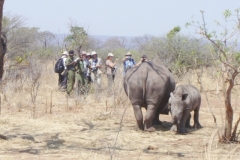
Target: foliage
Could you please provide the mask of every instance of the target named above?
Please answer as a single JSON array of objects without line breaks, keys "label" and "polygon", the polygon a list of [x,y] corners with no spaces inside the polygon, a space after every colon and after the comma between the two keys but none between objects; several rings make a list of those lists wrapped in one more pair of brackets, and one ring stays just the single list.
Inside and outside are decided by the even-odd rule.
[{"label": "foliage", "polygon": [[167,49],[171,64],[170,65],[171,70],[178,75],[181,75],[188,70],[197,68],[201,66],[207,66],[211,64],[211,60],[209,52],[206,51],[206,45],[203,41],[193,38],[185,36],[178,35],[170,39],[168,39],[168,49]]},{"label": "foliage", "polygon": [[189,69],[198,67],[202,66],[206,66],[211,64],[211,59],[210,55],[207,51],[207,44],[203,40],[194,38],[180,34],[180,27],[175,27],[171,30],[170,30],[166,37],[157,37],[145,35],[144,37],[138,37],[134,39],[136,45],[138,49],[139,55],[147,54],[149,60],[155,57],[159,57],[170,70],[175,74],[179,76],[183,75]]},{"label": "foliage", "polygon": [[240,64],[240,52],[236,52],[235,55],[235,59],[238,65]]},{"label": "foliage", "polygon": [[78,52],[79,51],[82,47],[86,47],[88,45],[87,41],[88,43],[88,35],[86,31],[85,31],[83,27],[75,26],[71,26],[70,29],[70,35],[69,35],[65,38],[65,42],[69,43],[68,49],[72,48],[76,48]]},{"label": "foliage", "polygon": [[46,59],[49,59],[49,56],[52,57],[56,51],[55,52],[56,48],[51,44],[52,40],[54,40],[55,37],[53,33],[46,31],[40,31],[39,28],[31,27],[25,27],[25,22],[24,24],[25,19],[23,17],[14,15],[15,16],[9,15],[7,15],[3,17],[3,24],[2,29],[5,34],[6,34],[7,40],[7,50],[5,58],[5,64],[4,68],[7,70],[9,68],[16,68],[24,66],[29,64],[30,63],[28,59],[29,56],[36,54],[39,60],[46,61]]},{"label": "foliage", "polygon": [[231,100],[232,89],[234,88],[237,78],[240,72],[239,69],[239,51],[237,50],[238,44],[237,45],[238,40],[238,36],[240,33],[240,24],[239,13],[239,9],[236,9],[235,11],[236,15],[232,14],[230,10],[226,10],[223,14],[224,20],[226,25],[222,25],[222,23],[215,21],[217,26],[221,31],[218,32],[214,31],[208,31],[207,26],[205,20],[204,12],[201,10],[202,18],[202,23],[197,22],[187,23],[187,26],[192,26],[198,28],[199,32],[198,33],[211,43],[213,47],[209,47],[213,53],[218,56],[218,60],[222,63],[215,63],[218,65],[216,69],[221,68],[220,72],[224,80],[222,85],[223,87],[223,92],[225,104],[225,123],[224,130],[221,137],[220,136],[220,141],[226,142],[230,141],[234,141],[237,139],[236,134],[237,126],[239,122],[240,116],[233,130],[232,124],[233,122],[233,110]]},{"label": "foliage", "polygon": [[54,38],[55,40],[55,35],[52,33],[48,31],[44,31],[39,33],[39,38],[38,36],[39,41],[43,44],[44,49],[47,49],[49,47],[47,46],[51,44],[50,43]]},{"label": "foliage", "polygon": [[180,32],[181,29],[178,25],[176,28],[175,26],[172,30],[171,29],[167,35],[167,38],[170,39],[176,36],[176,34]]}]

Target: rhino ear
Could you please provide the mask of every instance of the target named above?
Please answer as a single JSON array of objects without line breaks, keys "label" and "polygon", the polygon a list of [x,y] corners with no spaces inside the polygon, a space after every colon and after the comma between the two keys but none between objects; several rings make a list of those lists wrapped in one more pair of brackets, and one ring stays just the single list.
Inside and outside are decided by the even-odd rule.
[{"label": "rhino ear", "polygon": [[183,101],[187,99],[188,95],[189,94],[184,94],[183,93],[182,98]]}]

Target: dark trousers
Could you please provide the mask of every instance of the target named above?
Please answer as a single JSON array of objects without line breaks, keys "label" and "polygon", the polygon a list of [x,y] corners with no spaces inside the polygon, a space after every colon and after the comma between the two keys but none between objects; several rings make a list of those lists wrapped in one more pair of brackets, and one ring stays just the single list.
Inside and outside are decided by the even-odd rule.
[{"label": "dark trousers", "polygon": [[67,74],[61,75],[61,73],[59,73],[59,75],[58,86],[60,90],[63,89],[65,90],[67,87]]},{"label": "dark trousers", "polygon": [[87,82],[89,85],[92,81],[91,76],[87,76]]},{"label": "dark trousers", "polygon": [[67,93],[68,95],[72,94],[73,88],[74,88],[75,78],[75,71],[71,70],[68,70],[67,81]]},{"label": "dark trousers", "polygon": [[76,73],[77,85],[78,90],[78,94],[85,94],[87,91],[87,79],[84,73]]}]

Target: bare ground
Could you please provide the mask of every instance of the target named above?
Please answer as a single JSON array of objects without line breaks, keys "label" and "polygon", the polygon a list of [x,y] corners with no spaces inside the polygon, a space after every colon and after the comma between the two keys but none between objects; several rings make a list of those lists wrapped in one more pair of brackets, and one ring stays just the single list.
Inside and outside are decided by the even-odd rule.
[{"label": "bare ground", "polygon": [[[9,97],[7,101],[2,100],[1,106],[0,125],[0,133],[3,137],[0,140],[0,159],[8,160],[23,159],[39,159],[43,160],[56,159],[82,159],[86,160],[99,159],[117,159],[131,160],[186,159],[240,159],[240,148],[239,144],[223,144],[217,143],[217,134],[215,125],[204,94],[202,96],[202,105],[200,111],[200,121],[202,128],[198,130],[188,129],[188,134],[184,135],[179,134],[169,131],[170,127],[170,115],[161,115],[159,120],[163,121],[163,125],[155,126],[157,131],[152,133],[140,131],[134,131],[135,120],[132,108],[122,91],[118,91],[117,98],[112,97],[108,98],[103,96],[97,99],[92,95],[78,99],[72,98],[67,99],[65,93],[58,91],[55,86],[56,78],[50,80],[45,77],[42,89],[39,93],[38,100],[36,107],[36,115],[34,119],[31,106],[27,102],[20,104],[16,102],[21,96],[24,101],[28,97],[27,93],[13,97]],[[222,99],[218,100],[217,96],[213,93],[208,92],[210,106],[217,118],[218,126],[222,127],[223,103]],[[238,118],[239,109],[234,107],[235,114],[234,121]],[[234,101],[235,106],[238,106],[237,101]],[[50,107],[52,105],[52,112],[50,115]],[[211,87],[212,81],[208,81]],[[52,104],[51,102],[51,91],[52,92]],[[125,97],[119,100],[118,97]]]}]

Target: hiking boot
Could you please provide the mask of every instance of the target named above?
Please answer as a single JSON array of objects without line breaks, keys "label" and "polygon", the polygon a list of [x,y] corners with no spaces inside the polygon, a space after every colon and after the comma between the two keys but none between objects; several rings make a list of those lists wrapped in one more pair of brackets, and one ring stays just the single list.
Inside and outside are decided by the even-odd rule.
[{"label": "hiking boot", "polygon": [[73,94],[67,92],[66,98],[73,98],[74,97]]},{"label": "hiking boot", "polygon": [[66,92],[66,89],[62,88],[58,90],[62,91],[60,92]]}]

